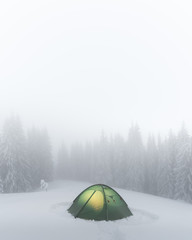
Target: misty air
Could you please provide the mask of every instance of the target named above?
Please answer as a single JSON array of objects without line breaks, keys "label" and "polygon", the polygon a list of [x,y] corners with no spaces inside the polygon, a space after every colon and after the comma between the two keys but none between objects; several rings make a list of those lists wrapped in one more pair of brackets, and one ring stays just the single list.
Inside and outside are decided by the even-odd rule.
[{"label": "misty air", "polygon": [[188,0],[147,1],[101,0],[95,1],[79,0],[64,1],[58,0],[40,1],[9,0],[0,2],[0,240],[89,240],[138,240],[142,239],[149,240],[191,240],[192,230],[191,226],[192,218],[192,115],[191,110],[192,96],[191,92],[192,86],[192,44],[191,17],[192,3]]}]

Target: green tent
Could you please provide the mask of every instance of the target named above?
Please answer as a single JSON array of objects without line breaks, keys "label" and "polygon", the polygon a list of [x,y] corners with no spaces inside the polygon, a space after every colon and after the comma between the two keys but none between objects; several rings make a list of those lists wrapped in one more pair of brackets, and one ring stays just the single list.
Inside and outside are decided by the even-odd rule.
[{"label": "green tent", "polygon": [[128,207],[126,203],[118,193],[107,185],[99,184],[95,185],[93,185],[89,187],[79,194],[73,202],[71,206],[68,210],[68,212],[72,214],[75,218],[79,218],[95,220],[107,220],[105,221],[111,220],[115,220],[125,218],[131,216],[132,214]]}]

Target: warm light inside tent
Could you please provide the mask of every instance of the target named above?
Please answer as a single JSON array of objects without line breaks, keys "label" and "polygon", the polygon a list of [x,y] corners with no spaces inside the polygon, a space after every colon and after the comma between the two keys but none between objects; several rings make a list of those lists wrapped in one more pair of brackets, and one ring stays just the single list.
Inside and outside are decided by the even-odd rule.
[{"label": "warm light inside tent", "polygon": [[88,206],[94,208],[94,210],[99,211],[103,209],[104,203],[104,199],[103,195],[100,191],[96,191],[91,198],[88,203]]},{"label": "warm light inside tent", "polygon": [[85,190],[87,191],[83,192],[84,193],[80,196],[79,201],[81,203],[83,203],[87,201],[91,196],[94,192],[93,190]]}]

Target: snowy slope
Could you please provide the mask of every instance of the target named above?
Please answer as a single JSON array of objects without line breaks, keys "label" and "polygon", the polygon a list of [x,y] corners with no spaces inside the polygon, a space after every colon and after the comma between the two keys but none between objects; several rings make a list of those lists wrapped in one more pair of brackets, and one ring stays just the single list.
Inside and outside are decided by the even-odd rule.
[{"label": "snowy slope", "polygon": [[178,240],[192,240],[192,205],[161,198],[149,195],[118,189],[118,191],[128,204],[134,215],[129,218],[112,222],[107,222],[103,221],[99,222],[82,220],[83,219],[74,219],[66,210],[70,205],[73,200],[82,190],[91,184],[85,183],[66,181],[61,182],[55,182],[51,184],[48,192],[40,192],[17,194],[0,194],[0,240],[69,240],[73,239],[110,240],[124,239],[135,240],[145,239],[150,240],[167,240],[171,239]]}]

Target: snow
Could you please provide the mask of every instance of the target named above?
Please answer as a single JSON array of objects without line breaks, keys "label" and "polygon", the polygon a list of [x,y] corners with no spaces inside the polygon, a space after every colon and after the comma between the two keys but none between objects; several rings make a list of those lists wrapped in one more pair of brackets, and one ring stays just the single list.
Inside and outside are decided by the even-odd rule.
[{"label": "snow", "polygon": [[153,240],[167,240],[171,239],[178,240],[191,240],[192,232],[191,221],[192,223],[192,205],[182,202],[175,201],[154,196],[120,189],[116,189],[128,204],[134,215],[126,219],[114,221],[104,222],[88,221],[80,219],[76,219],[66,211],[74,199],[82,190],[91,184],[85,182],[65,181],[58,181],[50,184],[48,191],[46,192],[41,191],[29,193],[11,194],[0,194],[0,239],[5,240],[69,240],[73,239],[110,240],[138,240],[142,239]]}]

